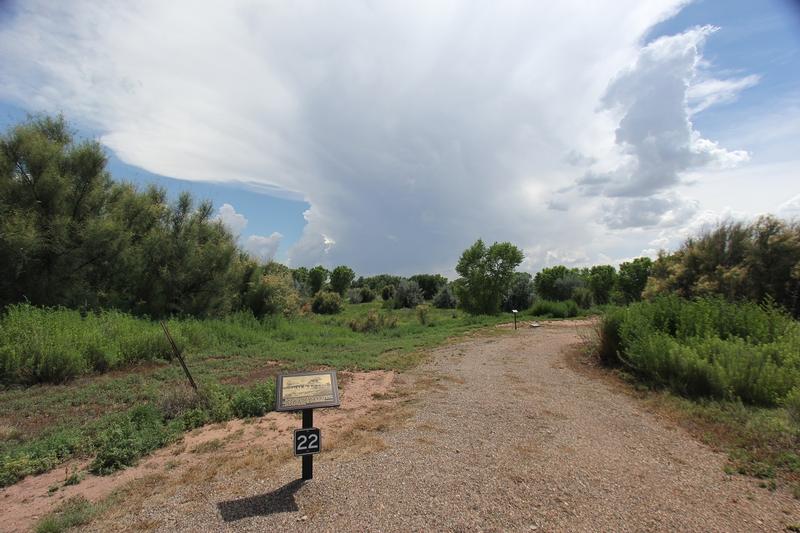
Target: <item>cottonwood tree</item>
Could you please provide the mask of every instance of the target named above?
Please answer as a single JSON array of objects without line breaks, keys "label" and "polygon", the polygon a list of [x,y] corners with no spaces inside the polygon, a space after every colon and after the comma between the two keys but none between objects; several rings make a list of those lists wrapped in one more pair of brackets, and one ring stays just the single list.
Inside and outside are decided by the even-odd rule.
[{"label": "cottonwood tree", "polygon": [[461,276],[454,285],[461,307],[471,314],[495,314],[499,312],[501,303],[508,292],[517,266],[523,261],[523,255],[521,250],[509,242],[495,243],[488,248],[480,238],[469,248],[464,251],[456,267],[456,272]]}]

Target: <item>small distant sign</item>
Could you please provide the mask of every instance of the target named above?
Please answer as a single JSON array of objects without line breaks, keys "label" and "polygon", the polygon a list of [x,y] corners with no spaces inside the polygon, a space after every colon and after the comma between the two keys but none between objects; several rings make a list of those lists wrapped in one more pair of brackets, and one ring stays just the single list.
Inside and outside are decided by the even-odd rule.
[{"label": "small distant sign", "polygon": [[294,429],[294,455],[299,456],[316,454],[320,453],[321,447],[321,432],[319,428],[313,427],[309,428]]},{"label": "small distant sign", "polygon": [[336,407],[340,405],[336,375],[336,371],[326,371],[322,372],[311,372],[284,374],[278,374],[276,384],[276,411],[291,411],[327,407]]}]

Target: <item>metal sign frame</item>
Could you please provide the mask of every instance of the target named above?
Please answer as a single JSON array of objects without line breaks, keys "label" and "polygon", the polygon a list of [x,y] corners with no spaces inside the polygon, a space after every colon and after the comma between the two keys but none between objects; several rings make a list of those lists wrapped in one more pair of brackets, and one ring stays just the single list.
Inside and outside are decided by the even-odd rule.
[{"label": "metal sign frame", "polygon": [[[281,373],[276,376],[276,394],[275,411],[297,411],[309,409],[329,407],[338,407],[340,404],[338,388],[337,375],[335,370],[329,371],[308,372],[290,373]],[[283,403],[283,391],[284,379],[288,377],[315,376],[329,375],[332,389],[332,401],[317,402],[305,404],[285,406]]]}]

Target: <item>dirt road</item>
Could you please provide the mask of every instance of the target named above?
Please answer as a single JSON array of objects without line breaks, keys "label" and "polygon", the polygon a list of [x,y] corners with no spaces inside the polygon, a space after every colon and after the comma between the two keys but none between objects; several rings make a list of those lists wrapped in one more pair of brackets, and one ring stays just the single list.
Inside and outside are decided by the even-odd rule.
[{"label": "dirt road", "polygon": [[343,453],[344,448],[359,444],[354,440],[316,461],[314,481],[298,483],[299,463],[292,457],[268,468],[245,468],[231,474],[212,475],[202,482],[184,484],[167,498],[156,491],[136,504],[139,511],[105,519],[91,527],[96,530],[136,528],[196,531],[478,531],[631,531],[654,530],[719,531],[784,531],[788,525],[800,523],[800,502],[784,492],[770,492],[757,486],[755,480],[723,473],[725,457],[708,449],[682,431],[643,411],[633,399],[596,380],[568,368],[564,354],[580,340],[576,323],[563,322],[501,335],[476,338],[439,350],[433,361],[414,372],[418,387],[426,386],[403,425],[380,431],[380,445],[366,446],[354,454]]}]

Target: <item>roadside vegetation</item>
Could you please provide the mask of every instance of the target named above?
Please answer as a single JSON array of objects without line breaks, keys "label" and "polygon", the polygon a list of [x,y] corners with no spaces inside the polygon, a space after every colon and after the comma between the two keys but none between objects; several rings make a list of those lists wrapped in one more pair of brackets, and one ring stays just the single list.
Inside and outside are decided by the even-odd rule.
[{"label": "roadside vegetation", "polygon": [[615,368],[634,381],[655,391],[650,400],[666,409],[703,440],[729,453],[735,471],[765,479],[764,487],[775,488],[777,479],[793,482],[795,494],[800,498],[800,323],[796,320],[800,287],[800,225],[765,216],[751,225],[726,223],[689,240],[675,254],[662,253],[653,265],[643,292],[646,301],[607,310],[600,323],[596,355],[602,364]]}]

